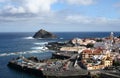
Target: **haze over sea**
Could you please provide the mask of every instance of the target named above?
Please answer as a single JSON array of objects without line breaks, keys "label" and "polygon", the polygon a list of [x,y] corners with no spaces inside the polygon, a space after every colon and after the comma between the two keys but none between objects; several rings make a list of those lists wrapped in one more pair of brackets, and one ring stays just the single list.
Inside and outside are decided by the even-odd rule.
[{"label": "haze over sea", "polygon": [[[0,33],[0,78],[39,78],[41,77],[37,77],[33,75],[27,74],[23,72],[19,72],[15,70],[11,69],[7,67],[7,63],[13,58],[15,58],[21,55],[21,54],[27,57],[30,56],[36,56],[40,59],[44,59],[52,57],[51,56],[51,51],[48,50],[44,51],[40,48],[49,42],[58,41],[67,41],[73,38],[95,38],[100,37],[98,38],[106,37],[110,35],[110,32],[53,32],[59,37],[56,39],[33,39],[32,37],[34,34],[34,32],[29,33],[27,32],[22,33],[16,32],[18,33]],[[115,36],[120,36],[120,32],[114,32],[115,34]]]}]

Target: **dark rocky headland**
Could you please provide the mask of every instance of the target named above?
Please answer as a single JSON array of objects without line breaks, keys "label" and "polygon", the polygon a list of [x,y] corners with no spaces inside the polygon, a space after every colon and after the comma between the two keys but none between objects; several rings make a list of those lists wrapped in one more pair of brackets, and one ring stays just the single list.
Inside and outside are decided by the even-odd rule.
[{"label": "dark rocky headland", "polygon": [[53,38],[51,39],[56,38],[58,37],[54,34],[45,30],[41,29],[39,31],[34,34],[33,38]]}]

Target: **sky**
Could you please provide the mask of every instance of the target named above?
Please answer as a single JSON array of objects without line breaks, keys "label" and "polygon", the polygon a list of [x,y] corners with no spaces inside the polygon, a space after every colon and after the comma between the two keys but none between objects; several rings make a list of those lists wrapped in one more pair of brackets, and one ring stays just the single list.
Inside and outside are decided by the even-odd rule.
[{"label": "sky", "polygon": [[40,29],[44,29],[48,31],[57,32],[90,32],[88,31],[96,32],[119,31],[120,31],[120,0],[0,0],[0,32],[34,32],[39,30]]}]

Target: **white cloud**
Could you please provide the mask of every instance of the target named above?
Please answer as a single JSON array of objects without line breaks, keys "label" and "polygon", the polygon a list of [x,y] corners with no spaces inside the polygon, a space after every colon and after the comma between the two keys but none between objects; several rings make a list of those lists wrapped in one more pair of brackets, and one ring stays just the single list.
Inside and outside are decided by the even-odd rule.
[{"label": "white cloud", "polygon": [[20,13],[34,13],[35,14],[40,13],[44,13],[42,14],[47,13],[51,11],[51,5],[57,1],[55,0],[0,0],[0,3],[4,3],[4,5],[2,5],[3,9],[2,7],[0,11],[3,13],[13,13],[11,14]]},{"label": "white cloud", "polygon": [[94,0],[66,0],[69,4],[73,4],[82,5],[90,5],[94,3]]},{"label": "white cloud", "polygon": [[113,19],[102,17],[96,17],[94,18],[86,16],[78,15],[70,15],[66,16],[66,19],[65,20],[70,23],[81,24],[90,24],[99,25],[112,24],[118,24],[120,21],[120,19]]},{"label": "white cloud", "polygon": [[24,6],[28,11],[29,12],[35,13],[44,12],[49,12],[51,8],[51,4],[52,4],[57,0],[25,0]]},{"label": "white cloud", "polygon": [[90,20],[89,19],[89,18],[85,16],[77,15],[68,15],[66,18],[66,20],[71,22],[74,23],[88,23],[92,21]]},{"label": "white cloud", "polygon": [[5,6],[2,11],[2,12],[7,13],[13,14],[20,13],[25,13],[25,9],[23,7],[19,6],[20,7],[15,7],[11,5],[7,5],[9,6]]},{"label": "white cloud", "polygon": [[0,2],[5,2],[5,0],[0,0]]},{"label": "white cloud", "polygon": [[119,8],[120,6],[120,2],[116,3],[112,6],[117,7]]},{"label": "white cloud", "polygon": [[[61,1],[59,0],[0,0],[0,2],[4,2],[4,3],[8,2],[8,4],[4,5],[2,9],[1,7],[0,14],[0,21],[11,22],[12,20],[12,22],[28,20],[28,21],[32,20],[39,21],[39,23],[50,24],[54,24],[58,25],[63,24],[79,24],[77,25],[85,24],[87,25],[92,24],[97,25],[101,24],[99,25],[104,25],[114,23],[118,24],[120,21],[120,19],[111,19],[103,17],[93,17],[81,15],[78,15],[81,13],[73,13],[73,10],[69,11],[71,12],[66,12],[68,11],[66,8],[65,12],[63,11],[59,11],[55,13],[52,15],[50,14],[51,10],[51,5],[55,3],[57,1]],[[64,0],[64,2],[66,1],[70,4],[87,5],[93,4],[95,0]]]},{"label": "white cloud", "polygon": [[[87,6],[89,7],[84,7],[90,9],[88,8],[92,6],[88,6],[93,4],[98,0],[0,0],[0,27],[5,26],[1,24],[6,24],[6,26],[10,26],[9,24],[13,24],[11,26],[13,25],[16,24],[16,26],[19,26],[24,28],[25,29],[24,27],[28,26],[29,29],[30,25],[34,30],[35,26],[39,28],[39,26],[47,26],[50,28],[47,29],[51,28],[51,30],[60,30],[59,28],[57,29],[54,28],[60,27],[62,31],[63,30],[64,30],[66,26],[67,29],[65,30],[68,30],[70,26],[72,31],[73,28],[74,30],[74,27],[78,27],[77,30],[79,30],[79,27],[87,27],[91,28],[93,26],[97,28],[98,27],[104,26],[108,26],[108,29],[111,25],[111,27],[118,26],[120,25],[120,19],[116,17],[117,18],[106,17],[106,15],[99,15],[99,13],[94,15],[92,14],[91,16],[91,13],[94,13],[94,9],[98,9],[99,8],[95,8],[90,11],[92,12],[87,11],[83,8],[77,7],[75,6]],[[120,7],[120,3],[116,4],[116,7]],[[98,15],[104,17],[97,17]],[[83,14],[88,14],[88,16],[87,16]],[[57,3],[58,1],[58,4],[54,4]],[[89,12],[89,14],[87,13],[86,12]],[[52,26],[54,26],[55,27],[50,27]],[[61,5],[62,3],[63,5],[63,6]],[[23,25],[20,24],[23,23]],[[59,4],[60,2],[60,6]],[[108,14],[107,16],[109,16]]]}]

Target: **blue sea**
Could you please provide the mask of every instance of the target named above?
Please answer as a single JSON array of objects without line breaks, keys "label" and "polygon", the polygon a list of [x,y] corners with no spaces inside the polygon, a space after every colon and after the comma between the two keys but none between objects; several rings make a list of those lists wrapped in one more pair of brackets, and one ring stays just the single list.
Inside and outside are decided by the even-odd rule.
[{"label": "blue sea", "polygon": [[[33,75],[32,75],[22,72],[17,71],[9,68],[10,67],[7,67],[8,62],[13,58],[15,58],[21,55],[21,54],[25,56],[25,57],[34,56],[38,57],[40,59],[47,59],[51,57],[51,52],[53,51],[46,50],[48,51],[44,51],[40,50],[40,47],[49,42],[60,41],[67,41],[73,38],[95,38],[100,37],[98,38],[107,37],[110,35],[110,32],[52,32],[58,36],[58,38],[56,39],[33,39],[32,37],[34,34],[34,32],[23,32],[25,33],[21,32],[22,33],[16,32],[17,33],[13,32],[15,33],[0,33],[0,78],[41,78]],[[120,32],[115,32],[114,36],[120,36]]]}]

